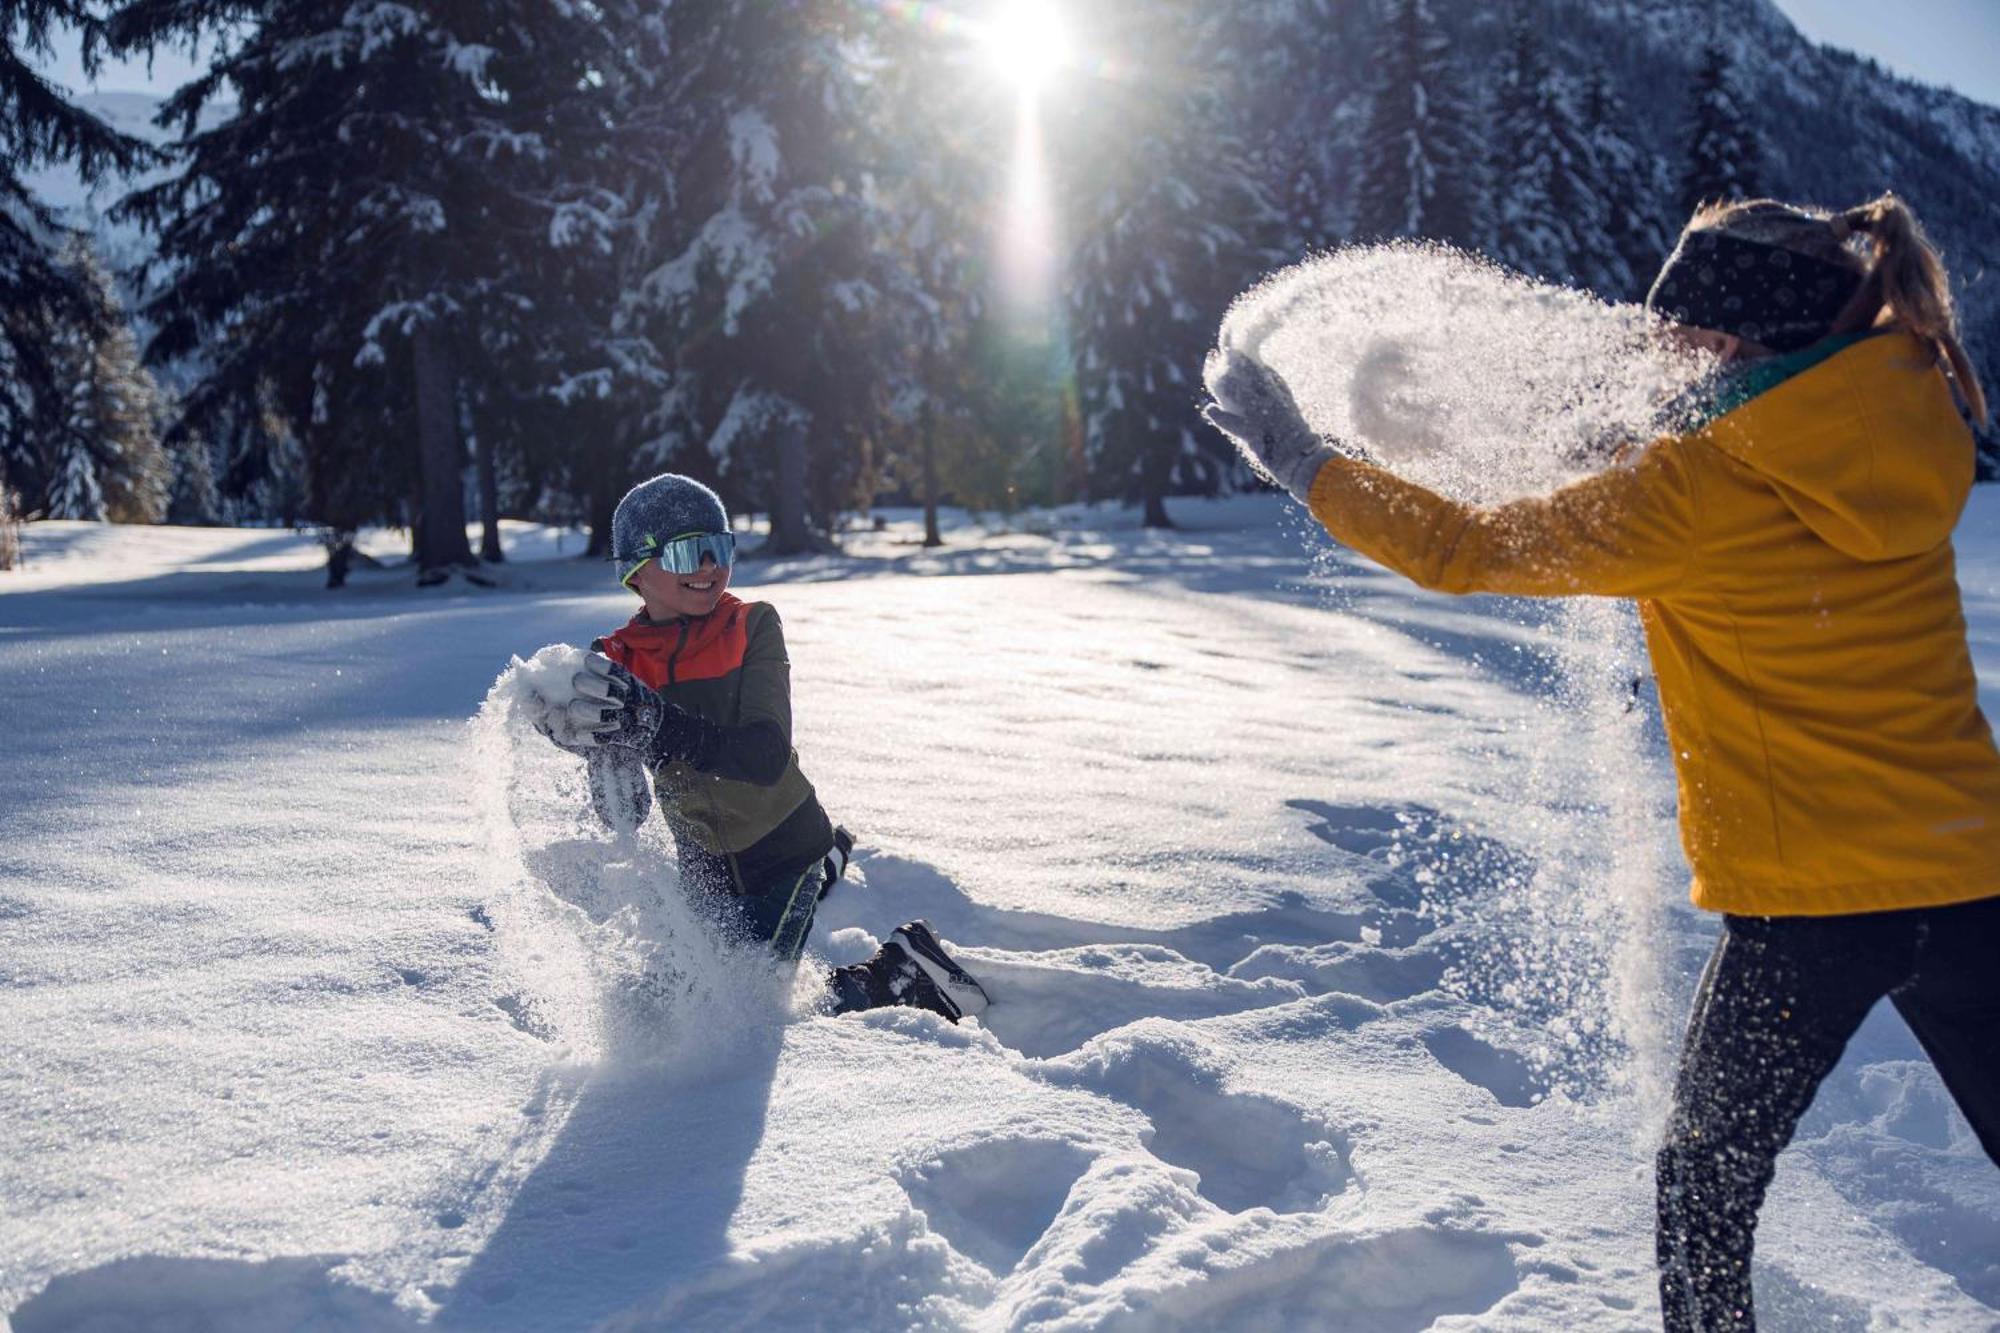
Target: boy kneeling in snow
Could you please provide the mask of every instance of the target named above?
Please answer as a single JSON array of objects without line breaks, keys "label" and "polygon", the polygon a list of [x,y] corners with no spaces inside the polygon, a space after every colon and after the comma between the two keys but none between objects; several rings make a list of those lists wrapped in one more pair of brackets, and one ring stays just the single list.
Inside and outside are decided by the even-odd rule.
[{"label": "boy kneeling in snow", "polygon": [[[626,626],[597,641],[568,701],[548,705],[537,727],[555,744],[588,760],[593,806],[609,826],[630,829],[645,819],[656,793],[676,844],[683,887],[707,899],[735,939],[767,942],[786,962],[799,960],[822,892],[845,868],[846,850],[802,772],[792,742],[788,660],[779,617],[769,604],[744,602],[727,592],[736,545],[725,508],[716,493],[689,477],[664,473],[631,489],[614,510],[613,551],[625,583],[645,604]],[[836,969],[829,978],[836,1013],[900,1004],[930,1009],[953,1021],[988,1004],[981,986],[949,957],[926,922],[904,923],[868,962]]]}]

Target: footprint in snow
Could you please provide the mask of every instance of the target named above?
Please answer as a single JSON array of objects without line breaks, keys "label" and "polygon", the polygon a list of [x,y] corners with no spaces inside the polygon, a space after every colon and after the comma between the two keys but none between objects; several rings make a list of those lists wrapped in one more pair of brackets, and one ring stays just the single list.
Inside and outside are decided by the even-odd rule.
[{"label": "footprint in snow", "polygon": [[1305,992],[1299,985],[1283,979],[1240,979],[1224,976],[1164,945],[1108,943],[1027,955],[967,950],[961,955],[998,1001],[980,1017],[983,1025],[1006,1045],[1029,1057],[1044,1058],[1072,1051],[1105,1032],[1148,1017],[1192,1021],[1297,1001]]},{"label": "footprint in snow", "polygon": [[1343,942],[1312,946],[1264,945],[1228,970],[1231,977],[1248,981],[1269,978],[1293,981],[1309,994],[1349,994],[1381,1003],[1414,997],[1441,987],[1448,963],[1440,949],[1426,945],[1395,949]]},{"label": "footprint in snow", "polygon": [[1542,1102],[1549,1090],[1548,1082],[1520,1055],[1493,1045],[1465,1030],[1454,1026],[1434,1029],[1423,1034],[1424,1044],[1439,1064],[1466,1081],[1486,1090],[1503,1106],[1526,1107]]},{"label": "footprint in snow", "polygon": [[923,1213],[931,1230],[945,1239],[953,1248],[999,1277],[1012,1273],[1054,1222],[1075,1183],[1089,1166],[1092,1154],[1078,1145],[1064,1141],[1014,1139],[979,1142],[910,1164],[898,1176],[914,1207]]},{"label": "footprint in snow", "polygon": [[1142,1296],[1127,1297],[1137,1308],[1104,1324],[1111,1329],[1323,1328],[1352,1333],[1420,1333],[1448,1315],[1483,1316],[1519,1288],[1521,1279],[1505,1238],[1477,1233],[1418,1227],[1363,1237],[1327,1236],[1265,1256],[1261,1260],[1211,1273],[1205,1282],[1160,1291],[1149,1305]]},{"label": "footprint in snow", "polygon": [[1348,805],[1296,798],[1285,804],[1315,821],[1307,825],[1307,832],[1340,850],[1376,863],[1381,869],[1370,874],[1369,889],[1388,907],[1406,910],[1440,906],[1509,882],[1526,883],[1532,876],[1534,860],[1499,840],[1470,830],[1431,808],[1411,805]]},{"label": "footprint in snow", "polygon": [[1165,1163],[1192,1171],[1198,1178],[1197,1191],[1217,1207],[1234,1214],[1265,1206],[1279,1213],[1315,1211],[1353,1180],[1346,1137],[1322,1121],[1272,1097],[1221,1090],[1215,1072],[1197,1067],[1181,1049],[1141,1042],[1109,1049],[1074,1073],[1074,1081],[1132,1106],[1152,1122],[1148,1150]]}]

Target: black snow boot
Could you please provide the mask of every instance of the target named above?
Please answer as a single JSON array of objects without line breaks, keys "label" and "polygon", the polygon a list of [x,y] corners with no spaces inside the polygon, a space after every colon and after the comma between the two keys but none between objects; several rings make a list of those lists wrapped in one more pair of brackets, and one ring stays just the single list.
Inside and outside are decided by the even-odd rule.
[{"label": "black snow boot", "polygon": [[980,983],[949,956],[927,922],[919,918],[900,926],[892,933],[890,945],[900,944],[937,989],[963,1014],[978,1014],[988,1007],[990,1000]]},{"label": "black snow boot", "polygon": [[924,1008],[957,1023],[966,1013],[977,1013],[987,1007],[988,999],[979,984],[945,953],[926,923],[918,921],[899,928],[868,962],[835,969],[829,981],[835,997],[834,1013],[844,1013],[897,1005]]}]

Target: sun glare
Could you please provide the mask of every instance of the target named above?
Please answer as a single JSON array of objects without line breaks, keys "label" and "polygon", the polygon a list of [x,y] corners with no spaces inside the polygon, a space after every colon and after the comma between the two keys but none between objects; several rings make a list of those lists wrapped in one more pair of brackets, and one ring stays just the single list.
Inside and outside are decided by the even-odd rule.
[{"label": "sun glare", "polygon": [[1068,35],[1059,7],[1050,0],[1002,0],[986,32],[989,61],[999,73],[1023,91],[1035,91],[1071,59]]}]

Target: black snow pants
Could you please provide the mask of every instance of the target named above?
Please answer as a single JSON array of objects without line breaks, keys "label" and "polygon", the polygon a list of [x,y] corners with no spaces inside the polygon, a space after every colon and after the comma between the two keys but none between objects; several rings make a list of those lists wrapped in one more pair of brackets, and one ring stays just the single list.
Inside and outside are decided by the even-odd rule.
[{"label": "black snow pants", "polygon": [[1875,1001],[1888,995],[1919,1040],[1989,1156],[2000,1165],[2000,896],[1953,906],[1828,917],[1729,917],[1700,983],[1683,1048],[1666,1137],[1657,1159],[1657,1252],[1664,1326],[1670,1331],[1755,1328],[1750,1270],[1756,1219],[1779,1153]]},{"label": "black snow pants", "polygon": [[772,871],[751,882],[741,882],[728,859],[683,842],[677,849],[681,881],[714,916],[727,935],[739,943],[767,942],[781,959],[794,963],[801,957],[825,883],[825,866],[822,860]]},{"label": "black snow pants", "polygon": [[[746,884],[742,893],[733,892],[728,863],[718,856],[680,848],[681,876],[700,891],[720,918],[723,929],[741,943],[766,942],[783,962],[798,963],[833,867],[823,860],[779,872],[764,882]],[[833,998],[833,1012],[840,1013],[905,1003],[892,985],[892,969],[881,951],[865,962],[832,969],[827,978]]]}]

